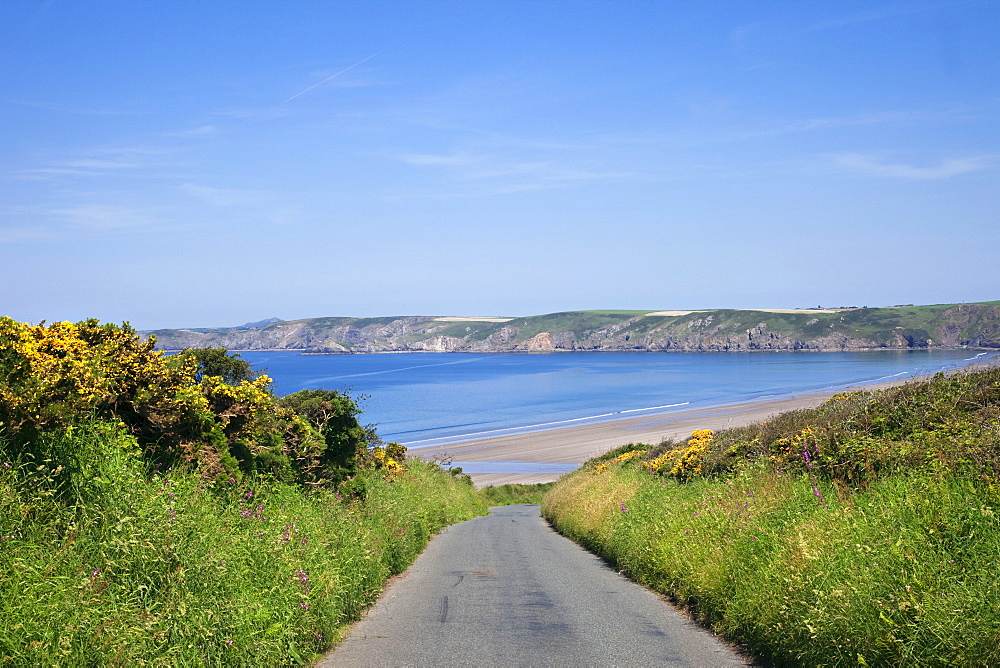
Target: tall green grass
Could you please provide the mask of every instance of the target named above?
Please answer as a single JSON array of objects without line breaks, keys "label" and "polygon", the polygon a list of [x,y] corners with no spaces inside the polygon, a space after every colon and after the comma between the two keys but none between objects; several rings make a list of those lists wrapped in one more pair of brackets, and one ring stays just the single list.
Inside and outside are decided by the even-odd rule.
[{"label": "tall green grass", "polygon": [[[994,370],[880,393],[838,398],[821,410],[784,415],[758,427],[716,434],[715,449],[704,458],[704,474],[677,478],[650,472],[640,457],[601,466],[634,446],[619,449],[560,481],[543,503],[543,513],[559,531],[603,555],[636,580],[669,595],[718,632],[781,665],[1000,665],[1000,570],[1000,485],[995,468],[1000,431],[996,408],[1000,377]],[[795,437],[811,424],[812,440]],[[650,449],[646,461],[672,446]]]},{"label": "tall green grass", "polygon": [[506,484],[494,486],[486,486],[479,491],[489,506],[497,506],[521,504],[540,504],[546,493],[552,489],[555,484],[553,481],[547,483],[525,484]]},{"label": "tall green grass", "polygon": [[410,460],[405,473],[395,477],[373,470],[361,472],[341,493],[331,490],[308,490],[262,479],[213,481],[179,471],[146,472],[134,441],[112,425],[98,422],[43,435],[34,457],[18,456],[0,444],[0,647],[0,662],[15,665],[285,665],[302,663],[328,649],[379,593],[386,579],[406,568],[434,533],[446,525],[485,513],[485,505],[472,489],[431,464]]}]

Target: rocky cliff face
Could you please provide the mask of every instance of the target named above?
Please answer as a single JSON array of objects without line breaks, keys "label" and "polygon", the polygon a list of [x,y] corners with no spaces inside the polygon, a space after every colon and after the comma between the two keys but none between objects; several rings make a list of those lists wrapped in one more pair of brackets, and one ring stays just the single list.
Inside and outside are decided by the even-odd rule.
[{"label": "rocky cliff face", "polygon": [[146,333],[156,336],[158,347],[173,350],[189,347],[224,347],[231,350],[295,350],[330,353],[423,351],[428,352],[690,351],[819,350],[903,349],[948,346],[1000,348],[1000,306],[987,303],[905,309],[854,309],[831,313],[779,313],[731,310],[707,311],[668,316],[621,314],[600,315],[571,313],[513,319],[508,321],[436,318],[427,316],[370,319],[326,318],[271,323],[261,327],[206,330],[163,330]]}]

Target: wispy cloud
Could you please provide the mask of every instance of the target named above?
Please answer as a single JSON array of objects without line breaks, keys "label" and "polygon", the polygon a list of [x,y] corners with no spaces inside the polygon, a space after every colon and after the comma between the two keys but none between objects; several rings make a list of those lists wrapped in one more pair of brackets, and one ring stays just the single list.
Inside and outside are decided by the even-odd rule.
[{"label": "wispy cloud", "polygon": [[277,119],[286,118],[293,115],[293,112],[287,108],[282,108],[275,106],[271,107],[232,109],[225,109],[211,112],[216,116],[244,121],[268,121]]},{"label": "wispy cloud", "polygon": [[266,199],[264,194],[259,191],[215,187],[199,185],[191,183],[186,183],[179,186],[180,191],[184,194],[195,198],[210,205],[220,207],[239,207],[258,206]]},{"label": "wispy cloud", "polygon": [[732,136],[737,139],[753,139],[845,128],[884,125],[894,125],[936,122],[951,122],[966,119],[970,114],[959,110],[932,111],[924,110],[910,110],[863,113],[839,116],[803,118],[775,122],[769,125],[762,125],[738,131]]},{"label": "wispy cloud", "polygon": [[451,191],[459,184],[463,190],[458,194],[451,192],[447,197],[481,196],[566,187],[583,182],[625,178],[628,174],[599,168],[593,161],[577,156],[574,160],[567,157],[532,156],[532,152],[508,151],[475,153],[470,151],[454,151],[440,154],[402,154],[395,156],[397,160],[418,168],[445,170],[455,179]]},{"label": "wispy cloud", "polygon": [[98,147],[66,155],[50,158],[45,165],[25,170],[21,174],[22,178],[37,179],[47,179],[62,176],[105,176],[115,172],[121,172],[149,167],[154,158],[170,153],[167,149],[138,146]]},{"label": "wispy cloud", "polygon": [[477,163],[478,159],[467,154],[451,153],[453,154],[402,154],[397,156],[398,159],[407,164],[419,166],[452,166],[467,165]]},{"label": "wispy cloud", "polygon": [[72,105],[60,104],[37,100],[26,99],[22,97],[16,98],[6,98],[4,101],[9,104],[36,109],[77,115],[92,116],[125,116],[130,115],[134,112],[122,109],[86,107],[77,105]]},{"label": "wispy cloud", "polygon": [[203,125],[192,128],[167,133],[167,136],[184,138],[187,137],[198,137],[216,134],[219,132],[219,128],[214,125]]},{"label": "wispy cloud", "polygon": [[33,240],[45,237],[46,235],[36,228],[16,227],[18,228],[6,228],[0,229],[0,244],[7,244]]},{"label": "wispy cloud", "polygon": [[73,227],[79,229],[103,232],[153,227],[160,222],[147,211],[126,206],[111,204],[86,204],[82,205],[49,209],[48,215]]},{"label": "wispy cloud", "polygon": [[169,225],[160,214],[149,207],[139,207],[127,204],[109,202],[99,202],[50,206],[37,205],[9,207],[0,212],[0,244],[38,241],[45,242],[78,238],[84,236],[165,230]]},{"label": "wispy cloud", "polygon": [[921,2],[910,0],[903,2],[896,2],[879,5],[874,5],[865,10],[848,14],[810,26],[806,30],[817,31],[833,29],[847,26],[887,20],[905,16],[943,9],[955,10],[956,5],[969,4],[978,4],[975,0],[971,2],[957,3],[952,0],[948,2],[934,1],[925,1]]},{"label": "wispy cloud", "polygon": [[547,185],[561,185],[575,182],[603,180],[625,176],[620,173],[595,169],[586,169],[578,167],[568,167],[556,161],[541,160],[537,161],[504,161],[489,165],[485,165],[481,168],[470,173],[471,178],[482,179],[497,179],[509,177],[526,177],[536,184],[542,186]]},{"label": "wispy cloud", "polygon": [[270,191],[224,188],[187,183],[179,186],[180,192],[206,205],[222,209],[234,209],[248,211],[246,217],[277,225],[293,225],[302,219],[301,207],[289,197],[283,194]]},{"label": "wispy cloud", "polygon": [[845,153],[828,156],[839,169],[858,174],[877,177],[924,180],[939,180],[992,169],[1000,157],[996,155],[976,156],[957,158],[944,158],[938,164],[918,166],[900,162],[889,162],[871,154]]}]

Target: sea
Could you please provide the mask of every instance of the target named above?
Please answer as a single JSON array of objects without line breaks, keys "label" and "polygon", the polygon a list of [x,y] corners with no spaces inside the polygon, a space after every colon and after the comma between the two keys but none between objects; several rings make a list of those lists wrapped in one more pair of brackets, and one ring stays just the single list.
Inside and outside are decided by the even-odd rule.
[{"label": "sea", "polygon": [[479,354],[463,353],[311,354],[255,351],[238,353],[256,369],[271,376],[276,394],[283,395],[304,389],[342,390],[359,401],[362,423],[375,424],[382,439],[415,447],[440,445],[493,436],[531,432],[618,419],[777,398],[902,379],[956,369],[977,362],[1000,357],[998,353],[959,349],[945,350],[907,350],[903,351],[706,353],[662,352],[584,352]]}]

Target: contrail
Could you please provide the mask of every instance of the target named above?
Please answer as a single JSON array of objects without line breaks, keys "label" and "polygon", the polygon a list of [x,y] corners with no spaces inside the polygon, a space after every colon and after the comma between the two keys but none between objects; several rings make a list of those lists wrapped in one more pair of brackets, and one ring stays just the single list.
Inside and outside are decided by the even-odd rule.
[{"label": "contrail", "polygon": [[379,52],[373,54],[337,72],[327,77],[315,84],[308,87],[283,101],[284,104],[314,89],[339,76],[377,56]]}]

